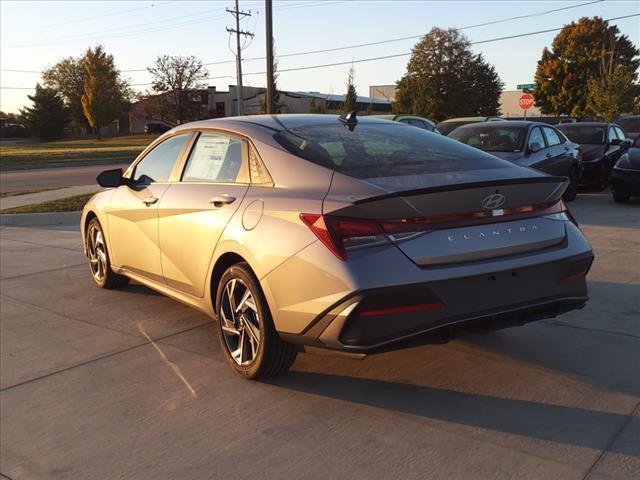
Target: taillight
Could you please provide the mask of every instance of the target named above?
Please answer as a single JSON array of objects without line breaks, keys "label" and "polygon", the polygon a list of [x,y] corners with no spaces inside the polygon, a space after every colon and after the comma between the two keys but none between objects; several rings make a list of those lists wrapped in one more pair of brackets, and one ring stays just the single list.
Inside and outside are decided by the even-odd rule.
[{"label": "taillight", "polygon": [[341,260],[346,260],[347,256],[346,249],[361,246],[369,246],[374,244],[385,243],[388,241],[383,231],[380,226],[376,221],[363,219],[354,219],[323,215],[302,213],[300,216],[301,220],[306,224],[322,243],[326,246]]},{"label": "taillight", "polygon": [[528,218],[533,216],[562,215],[577,226],[577,222],[561,200],[556,202],[492,210],[487,210],[457,214],[375,221],[368,219],[359,219],[317,214],[301,213],[300,218],[311,230],[324,245],[341,260],[347,260],[347,249],[362,246],[369,246],[386,243],[390,241],[399,241],[426,232],[446,228],[454,228],[491,223],[497,223]]}]

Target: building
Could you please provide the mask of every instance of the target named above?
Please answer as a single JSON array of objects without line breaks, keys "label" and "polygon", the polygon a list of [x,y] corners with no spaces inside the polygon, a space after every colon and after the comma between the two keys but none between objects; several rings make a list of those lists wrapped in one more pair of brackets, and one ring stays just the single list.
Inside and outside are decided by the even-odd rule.
[{"label": "building", "polygon": [[[204,119],[232,116],[237,114],[237,89],[235,85],[229,85],[228,90],[224,91],[217,90],[216,86],[210,86],[205,89],[192,90],[188,95],[183,107],[184,115],[184,123]],[[279,91],[279,110],[283,113],[341,113],[346,95],[325,94],[318,92],[290,91]],[[171,125],[178,123],[171,113],[173,100],[169,94],[164,93],[146,97],[132,104],[129,114],[130,133],[143,133],[145,124],[151,120],[159,120]],[[262,113],[266,95],[266,89],[259,87],[243,86],[244,113],[250,115]],[[391,104],[389,100],[362,96],[358,96],[356,106],[359,112],[373,114],[382,114],[391,112]]]}]

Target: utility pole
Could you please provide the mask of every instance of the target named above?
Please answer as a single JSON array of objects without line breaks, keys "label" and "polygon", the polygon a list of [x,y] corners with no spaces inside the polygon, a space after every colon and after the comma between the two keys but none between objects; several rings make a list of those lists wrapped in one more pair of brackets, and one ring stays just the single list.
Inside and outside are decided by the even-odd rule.
[{"label": "utility pole", "polygon": [[266,104],[266,113],[271,114],[273,113],[274,100],[275,96],[274,73],[273,40],[272,19],[272,0],[265,0],[266,34],[266,45],[267,75]]},{"label": "utility pole", "polygon": [[247,16],[251,16],[251,12],[244,12],[239,10],[239,1],[235,0],[235,10],[226,9],[227,12],[232,14],[236,21],[236,29],[226,27],[226,30],[230,33],[236,33],[236,53],[237,75],[237,84],[236,88],[237,92],[237,111],[238,115],[243,115],[244,113],[242,81],[241,50],[241,46],[240,37],[243,36],[254,37],[253,33],[246,31],[240,30],[240,18]]}]

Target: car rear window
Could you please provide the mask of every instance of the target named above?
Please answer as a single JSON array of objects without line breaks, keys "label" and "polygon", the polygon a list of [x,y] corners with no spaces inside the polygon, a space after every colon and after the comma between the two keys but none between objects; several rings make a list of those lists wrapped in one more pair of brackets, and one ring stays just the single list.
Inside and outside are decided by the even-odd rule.
[{"label": "car rear window", "polygon": [[606,127],[573,124],[569,125],[565,124],[558,128],[573,142],[580,144],[604,144]]},{"label": "car rear window", "polygon": [[358,124],[352,131],[336,120],[336,125],[308,125],[289,129],[275,134],[274,139],[287,150],[297,156],[312,162],[356,178],[370,178],[460,171],[512,167],[510,163],[440,135],[416,128],[408,128],[400,124]]}]

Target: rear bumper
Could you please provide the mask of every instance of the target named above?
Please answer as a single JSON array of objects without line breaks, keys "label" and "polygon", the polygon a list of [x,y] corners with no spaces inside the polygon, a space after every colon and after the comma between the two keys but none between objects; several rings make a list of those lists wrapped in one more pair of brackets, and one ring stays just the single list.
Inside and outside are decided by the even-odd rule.
[{"label": "rear bumper", "polygon": [[[391,350],[422,343],[440,343],[461,335],[488,331],[552,317],[570,310],[582,308],[588,299],[585,276],[591,265],[593,256],[590,252],[559,261],[522,268],[427,283],[358,291],[344,299],[318,318],[316,323],[301,335],[282,335],[288,341],[326,348],[363,353]],[[398,313],[391,308],[378,308],[395,304],[426,306]]]}]

